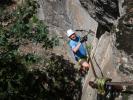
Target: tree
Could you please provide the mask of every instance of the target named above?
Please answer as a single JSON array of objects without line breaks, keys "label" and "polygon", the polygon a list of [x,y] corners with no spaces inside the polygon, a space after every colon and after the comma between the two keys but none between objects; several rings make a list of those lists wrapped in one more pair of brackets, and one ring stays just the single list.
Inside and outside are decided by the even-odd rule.
[{"label": "tree", "polygon": [[[28,53],[25,55],[20,53],[19,51],[19,47],[23,45],[25,46],[26,41],[38,44],[38,43],[43,44],[43,48],[47,49],[52,48],[58,43],[56,37],[50,38],[48,33],[47,26],[45,25],[40,21],[36,18],[36,12],[37,6],[38,6],[36,2],[32,0],[26,0],[24,4],[11,12],[9,12],[4,9],[2,13],[4,13],[0,18],[1,23],[0,26],[0,85],[0,99],[3,100],[45,100],[43,99],[50,100],[69,100],[76,100],[80,98],[80,90],[81,88],[80,83],[80,79],[78,74],[78,70],[74,69],[73,64],[63,58],[63,56],[58,56],[54,54],[49,54],[49,57],[45,56],[44,58],[40,57],[39,56],[32,53]],[[37,69],[33,69],[28,66],[36,66],[36,63],[40,65]]]}]

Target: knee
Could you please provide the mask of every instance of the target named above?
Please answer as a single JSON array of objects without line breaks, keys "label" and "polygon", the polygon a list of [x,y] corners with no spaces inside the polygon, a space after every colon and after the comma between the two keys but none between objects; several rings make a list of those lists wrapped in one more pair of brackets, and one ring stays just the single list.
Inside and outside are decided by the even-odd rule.
[{"label": "knee", "polygon": [[81,65],[84,67],[88,67],[89,69],[90,65],[90,64],[86,62]]}]

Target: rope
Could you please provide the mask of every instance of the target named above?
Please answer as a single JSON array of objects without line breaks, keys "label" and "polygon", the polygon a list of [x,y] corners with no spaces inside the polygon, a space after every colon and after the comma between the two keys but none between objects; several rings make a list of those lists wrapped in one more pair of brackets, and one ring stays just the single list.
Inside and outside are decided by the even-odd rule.
[{"label": "rope", "polygon": [[[94,68],[94,66],[92,61],[93,57],[95,61],[97,66],[98,66],[99,69],[101,73],[102,77],[104,77],[103,73],[100,67],[95,58],[94,53],[91,59],[91,57],[89,52],[88,49],[87,50],[90,60],[90,62],[92,66],[92,70],[95,77],[95,78],[99,78],[98,77]],[[85,41],[86,47],[87,47],[87,43]],[[92,49],[92,45],[91,47],[90,51]],[[89,35],[89,32],[93,32],[91,31],[88,32]],[[98,46],[96,46],[95,51],[97,47]],[[92,35],[92,34],[91,33],[91,35]],[[93,35],[94,35],[94,34],[93,33]]]},{"label": "rope", "polygon": [[[92,60],[90,54],[88,50],[88,48],[85,49],[87,49],[88,57],[89,55],[88,63],[90,60],[92,70],[95,78],[98,78],[97,74],[96,74]],[[87,48],[87,43],[85,41],[85,44]]]},{"label": "rope", "polygon": [[95,56],[93,56],[92,60],[94,58],[95,61],[97,66],[98,66],[99,69],[101,73],[102,77],[104,77],[104,75],[99,65],[96,60]]},{"label": "rope", "polygon": [[[101,73],[102,77],[104,77],[104,75],[99,64],[98,63],[95,57],[95,52],[92,54],[92,60],[94,57],[95,62]],[[98,46],[98,45],[97,43],[95,50],[93,51],[96,51],[96,50]],[[91,49],[92,49],[92,48],[91,47]]]}]

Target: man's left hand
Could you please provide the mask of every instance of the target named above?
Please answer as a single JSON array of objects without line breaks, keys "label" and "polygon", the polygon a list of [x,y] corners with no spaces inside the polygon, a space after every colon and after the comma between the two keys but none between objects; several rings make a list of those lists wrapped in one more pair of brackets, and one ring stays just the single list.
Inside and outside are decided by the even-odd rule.
[{"label": "man's left hand", "polygon": [[86,41],[87,41],[88,37],[87,39],[87,35],[86,34],[83,38],[82,36],[81,43],[82,43]]}]

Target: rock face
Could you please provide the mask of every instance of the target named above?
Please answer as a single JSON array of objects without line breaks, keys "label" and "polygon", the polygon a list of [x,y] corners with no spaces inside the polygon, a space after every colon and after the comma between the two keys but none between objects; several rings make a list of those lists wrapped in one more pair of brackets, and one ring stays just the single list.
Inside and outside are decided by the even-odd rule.
[{"label": "rock face", "polygon": [[[124,6],[118,8],[126,8],[124,9],[119,10],[124,13],[121,13],[121,17],[119,18],[117,28],[118,26],[119,31],[117,33],[116,31],[115,37],[116,39],[115,44],[115,48],[113,49],[115,57],[115,59],[119,59],[113,62],[117,63],[116,64],[116,65],[120,72],[121,72],[125,75],[126,75],[128,80],[132,79],[133,80],[133,52],[133,43],[132,45],[133,39],[133,33],[132,35],[133,31],[133,1],[131,0],[125,0],[122,4],[118,4],[120,5],[124,4],[122,5]],[[121,1],[118,2],[121,3]]]},{"label": "rock face", "polygon": [[118,0],[79,0],[84,8],[86,9],[91,16],[93,18],[98,22],[103,25],[107,25],[106,26],[113,23],[113,20],[116,20],[119,15],[118,2]]},{"label": "rock face", "polygon": [[[107,32],[100,36],[99,42],[95,41],[96,43],[93,45],[95,49],[95,44],[97,44],[96,49],[92,50],[95,52],[95,58],[96,60],[93,59],[93,63],[95,64],[95,68],[99,76],[101,77],[101,75],[97,65],[95,63],[97,62],[102,70],[105,76],[113,79],[113,81],[129,81],[133,80],[133,56],[132,58],[133,52],[133,46],[132,42],[133,42],[133,21],[132,22],[133,16],[133,1],[129,0],[125,0],[123,1],[119,0],[117,4],[119,7],[120,16],[119,19],[115,18],[118,20],[113,20],[112,22],[114,26],[111,29],[110,33],[107,33]],[[83,88],[84,93],[82,96],[82,100],[86,100],[86,98],[91,98],[90,93],[93,97],[94,96],[95,92],[88,87],[90,86],[86,86],[86,88]],[[88,12],[91,11],[87,8],[86,7],[90,4],[86,4],[87,2],[91,4],[93,3],[88,0],[79,0],[83,3],[82,4]],[[128,100],[131,100],[132,95],[125,95],[128,96]],[[95,0],[95,2],[103,1],[103,2],[108,0]],[[122,99],[124,100],[126,96],[122,96]],[[104,16],[109,17],[105,15],[107,14],[103,15],[102,14],[102,18]],[[86,6],[84,6],[83,1],[85,2]],[[90,78],[91,75],[88,75],[88,78]],[[107,24],[108,23],[104,23],[106,27]],[[122,100],[119,98],[117,98],[117,100]],[[101,24],[101,23],[99,20],[98,22]],[[111,19],[114,17],[111,15],[112,16]],[[103,21],[105,20],[100,19]],[[107,21],[110,22],[110,21],[111,20]],[[113,97],[112,100],[114,100]],[[109,0],[112,1],[114,0]],[[103,10],[105,11],[104,8]],[[89,89],[86,89],[87,88]]]},{"label": "rock face", "polygon": [[92,18],[93,18],[98,22],[99,26],[97,31],[98,35],[97,33],[97,38],[98,38],[106,31],[108,31],[108,33],[111,29],[112,24],[113,26],[114,20],[115,20],[119,17],[119,13],[118,0],[79,0],[84,8],[85,8]]},{"label": "rock face", "polygon": [[[55,51],[60,55],[62,55],[66,56],[66,59],[72,60],[70,55],[66,41],[68,40],[65,33],[67,29],[71,28],[75,30],[86,30],[88,31],[90,29],[96,32],[96,37],[92,37],[94,38],[92,45],[93,43],[92,56],[94,53],[95,59],[93,57],[93,62],[97,73],[99,77],[103,77],[101,75],[100,69],[102,70],[104,75],[109,77],[113,79],[113,81],[124,81],[133,80],[133,26],[133,1],[131,0],[38,0],[40,7],[38,11],[39,18],[44,21],[49,28],[49,29],[52,34],[56,33],[59,37],[63,37],[60,40],[60,47],[57,47]],[[96,91],[92,90],[88,85],[88,80],[93,80],[94,78],[92,71],[90,70],[89,74],[87,76],[83,85],[82,94],[81,100],[96,100]],[[99,64],[100,68],[99,70],[98,66]],[[124,100],[124,96],[123,95],[123,100]],[[121,99],[116,99],[119,100]]]},{"label": "rock face", "polygon": [[[60,44],[61,46],[56,48],[56,53],[59,53],[63,55],[67,56],[67,58],[72,60],[70,54],[71,53],[67,54],[68,51],[70,52],[70,50],[68,50],[68,45],[67,46],[68,37],[66,37],[66,31],[71,28],[72,29],[77,30],[84,30],[88,31],[90,29],[94,31],[98,30],[97,29],[98,23],[93,19],[90,16],[82,7],[79,1],[80,0],[38,0],[40,7],[38,10],[38,13],[39,19],[44,21],[48,27],[50,32],[50,33],[54,34],[56,33],[59,37],[63,37],[63,39],[60,39]],[[82,11],[82,15],[81,13]]]},{"label": "rock face", "polygon": [[[89,14],[85,11],[86,10],[82,8],[80,2],[77,0],[40,0],[38,1],[40,5],[39,13],[41,15],[39,16],[41,20],[42,20],[49,26],[53,28],[56,27],[59,31],[59,29],[65,31],[70,28],[72,28],[76,30],[77,29],[81,28],[86,30],[93,29],[91,30],[96,30],[97,24],[97,22],[92,19]],[[92,26],[93,23],[93,28]],[[81,13],[82,11],[82,15]],[[43,16],[42,14],[43,12]]]},{"label": "rock face", "polygon": [[71,27],[72,23],[70,22],[69,17],[66,12],[67,7],[66,6],[66,0],[39,0],[39,3],[41,7],[41,10],[43,10],[42,13],[43,11],[43,15],[41,15],[41,17],[43,16],[42,20],[44,20],[44,21],[47,25],[52,27],[56,27],[60,29],[64,29],[64,30],[69,27]]}]

